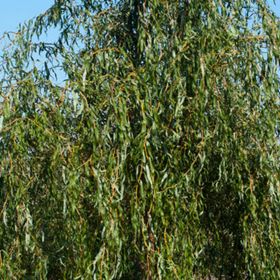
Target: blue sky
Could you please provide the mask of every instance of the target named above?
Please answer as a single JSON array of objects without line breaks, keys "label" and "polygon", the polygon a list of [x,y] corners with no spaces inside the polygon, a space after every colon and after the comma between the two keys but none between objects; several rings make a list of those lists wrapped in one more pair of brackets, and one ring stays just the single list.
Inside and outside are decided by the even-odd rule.
[{"label": "blue sky", "polygon": [[[6,31],[15,31],[19,23],[22,23],[27,20],[35,16],[49,8],[54,2],[54,0],[0,0],[0,34],[2,34]],[[276,5],[273,4],[273,0],[268,1],[272,6],[274,11],[280,16],[280,0],[275,1]]]},{"label": "blue sky", "polygon": [[22,23],[27,20],[34,17],[43,12],[51,6],[54,2],[54,0],[0,0],[0,35],[7,31],[16,31],[18,24]]},{"label": "blue sky", "polygon": [[274,0],[276,1],[270,0],[268,0],[268,2],[271,6],[274,11],[275,11],[278,16],[280,16],[280,0]]}]

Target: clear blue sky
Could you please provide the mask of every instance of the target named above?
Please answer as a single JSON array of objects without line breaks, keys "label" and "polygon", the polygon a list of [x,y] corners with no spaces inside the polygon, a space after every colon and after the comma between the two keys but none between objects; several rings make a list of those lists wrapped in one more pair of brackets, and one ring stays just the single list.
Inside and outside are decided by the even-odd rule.
[{"label": "clear blue sky", "polygon": [[[0,0],[0,35],[7,31],[15,31],[19,23],[22,23],[27,20],[34,17],[49,8],[54,2],[54,0]],[[280,16],[280,0],[275,1],[276,5],[273,4],[273,0],[267,0],[272,6],[274,11]]]},{"label": "clear blue sky", "polygon": [[7,31],[16,31],[18,25],[23,22],[34,17],[48,9],[54,2],[54,0],[0,0],[0,35]]}]

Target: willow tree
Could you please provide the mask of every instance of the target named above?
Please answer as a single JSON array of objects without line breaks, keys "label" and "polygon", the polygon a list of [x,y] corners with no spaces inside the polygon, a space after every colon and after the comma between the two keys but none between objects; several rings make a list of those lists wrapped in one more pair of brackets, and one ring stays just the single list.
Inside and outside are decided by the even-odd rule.
[{"label": "willow tree", "polygon": [[[1,170],[0,201],[0,279],[202,279],[208,276],[229,279],[280,279],[280,274],[279,75],[280,42],[279,21],[264,0],[208,1],[151,0],[93,1],[57,0],[49,10],[21,26],[15,34],[5,33],[1,56],[0,166]],[[59,34],[55,40],[47,41],[48,32]]]}]

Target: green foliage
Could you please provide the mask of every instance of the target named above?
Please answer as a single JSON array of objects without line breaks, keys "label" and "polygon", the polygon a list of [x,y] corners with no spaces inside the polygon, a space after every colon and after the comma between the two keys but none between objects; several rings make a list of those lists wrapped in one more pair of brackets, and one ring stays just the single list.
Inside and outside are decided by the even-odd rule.
[{"label": "green foliage", "polygon": [[[202,279],[210,275],[228,279],[280,279],[280,262],[279,78],[280,39],[279,20],[271,11],[264,0],[254,1],[198,0],[194,1],[164,0],[81,1],[59,0],[43,14],[21,26],[16,34],[6,34],[6,46],[2,53],[0,121],[0,219],[0,279]],[[60,31],[56,42],[44,42],[42,37],[53,28]]]}]

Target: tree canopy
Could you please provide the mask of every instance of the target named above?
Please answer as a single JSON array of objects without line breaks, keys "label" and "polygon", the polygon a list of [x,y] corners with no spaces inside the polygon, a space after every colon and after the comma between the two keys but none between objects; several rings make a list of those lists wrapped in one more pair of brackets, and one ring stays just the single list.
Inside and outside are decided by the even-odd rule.
[{"label": "tree canopy", "polygon": [[[77,0],[57,0],[49,10],[20,26],[17,32],[4,34],[5,45],[2,49],[0,77],[0,220],[0,279],[203,279],[208,276],[229,279],[280,279],[280,192],[279,101],[280,24],[265,0],[195,0],[121,0],[117,1]],[[59,33],[55,41],[47,41],[47,34],[53,30]]]}]

